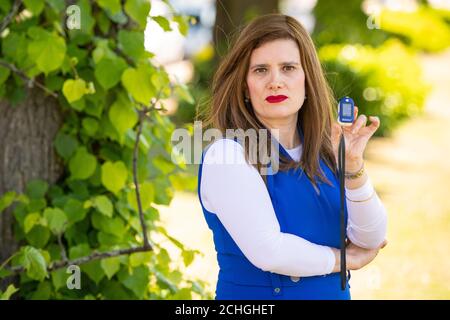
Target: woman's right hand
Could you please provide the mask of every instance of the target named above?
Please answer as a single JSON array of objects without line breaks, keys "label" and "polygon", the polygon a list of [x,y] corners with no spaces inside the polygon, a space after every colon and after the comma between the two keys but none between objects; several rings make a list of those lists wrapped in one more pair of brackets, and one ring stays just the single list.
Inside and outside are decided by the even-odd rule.
[{"label": "woman's right hand", "polygon": [[[362,268],[374,260],[378,253],[380,249],[384,248],[387,244],[387,240],[384,240],[382,244],[378,247],[374,249],[368,249],[362,248],[350,242],[346,247],[346,266],[348,270],[358,270]],[[332,248],[335,255],[336,261],[335,266],[333,272],[340,272],[340,249]]]}]

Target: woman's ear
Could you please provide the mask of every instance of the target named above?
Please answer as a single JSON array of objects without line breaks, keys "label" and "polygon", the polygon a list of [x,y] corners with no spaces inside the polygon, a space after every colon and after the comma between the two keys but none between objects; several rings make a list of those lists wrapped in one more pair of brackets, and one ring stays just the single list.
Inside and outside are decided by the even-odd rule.
[{"label": "woman's ear", "polygon": [[250,99],[250,96],[247,84],[245,82],[244,87],[244,97],[248,99]]}]

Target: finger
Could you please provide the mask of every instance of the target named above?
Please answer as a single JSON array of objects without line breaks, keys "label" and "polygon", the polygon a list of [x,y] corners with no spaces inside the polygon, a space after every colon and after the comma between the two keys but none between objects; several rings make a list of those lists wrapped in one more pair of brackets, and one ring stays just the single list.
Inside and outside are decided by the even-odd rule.
[{"label": "finger", "polygon": [[370,119],[371,123],[368,127],[372,135],[377,129],[378,129],[380,125],[380,121],[379,117],[375,116],[369,116],[369,121]]},{"label": "finger", "polygon": [[337,122],[333,122],[332,125],[332,138],[333,142],[339,141],[338,140],[340,136],[341,130],[341,129],[338,123]]},{"label": "finger", "polygon": [[355,104],[354,113],[354,119],[357,119],[358,114],[358,110],[359,110],[357,106]]},{"label": "finger", "polygon": [[367,121],[367,117],[363,114],[361,115],[360,115],[354,124],[354,126],[352,130],[352,133],[357,133],[361,128],[366,126]]}]

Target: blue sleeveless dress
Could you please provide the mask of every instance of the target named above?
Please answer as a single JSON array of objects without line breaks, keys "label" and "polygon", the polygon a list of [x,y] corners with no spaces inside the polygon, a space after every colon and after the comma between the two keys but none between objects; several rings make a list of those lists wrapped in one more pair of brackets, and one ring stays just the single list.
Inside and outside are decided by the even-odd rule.
[{"label": "blue sleeveless dress", "polygon": [[[206,147],[203,153],[198,175],[198,195],[207,224],[212,231],[219,268],[218,280],[216,290],[216,299],[249,299],[278,300],[285,299],[292,300],[296,299],[321,300],[329,299],[350,300],[350,294],[348,282],[350,274],[348,273],[346,290],[341,290],[339,272],[321,276],[301,277],[292,277],[261,270],[252,264],[244,255],[215,214],[205,209],[202,202],[200,191],[203,157],[207,149]],[[296,235],[316,244],[333,247],[340,248],[340,195],[338,178],[324,162],[321,158],[320,165],[333,187],[316,179],[319,193],[314,187],[302,170],[278,171],[275,175],[267,175],[267,187],[282,232]],[[279,152],[290,157],[280,143]],[[300,127],[299,132],[303,144],[303,135]],[[347,221],[347,207],[345,207],[345,221]]]}]

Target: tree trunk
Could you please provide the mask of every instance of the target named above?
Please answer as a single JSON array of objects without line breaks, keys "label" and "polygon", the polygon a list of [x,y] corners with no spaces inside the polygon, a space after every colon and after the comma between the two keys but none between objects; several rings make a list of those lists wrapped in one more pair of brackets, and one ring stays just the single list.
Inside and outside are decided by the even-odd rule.
[{"label": "tree trunk", "polygon": [[224,55],[228,49],[229,43],[234,32],[236,32],[238,28],[253,18],[265,14],[279,12],[278,4],[278,0],[249,0],[245,1],[239,0],[228,0],[224,1],[216,1],[216,17],[215,26],[213,32],[213,37],[216,53],[219,57]]},{"label": "tree trunk", "polygon": [[[39,88],[32,88],[27,90],[27,95],[26,99],[14,107],[6,100],[0,100],[0,196],[9,191],[23,192],[29,180],[38,178],[53,184],[62,173],[63,167],[54,150],[53,145],[54,138],[62,123],[63,119],[57,99],[47,95]],[[13,230],[14,220],[11,207],[0,214],[0,264],[18,250],[18,244],[14,236]],[[3,287],[7,284],[3,281],[0,286]]]}]

